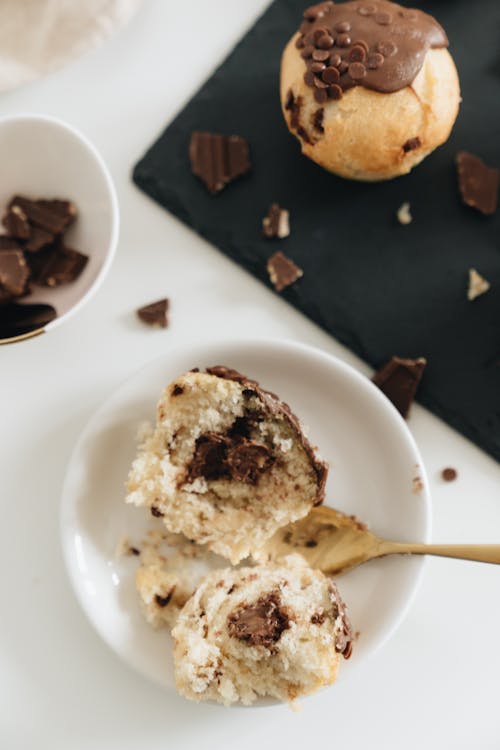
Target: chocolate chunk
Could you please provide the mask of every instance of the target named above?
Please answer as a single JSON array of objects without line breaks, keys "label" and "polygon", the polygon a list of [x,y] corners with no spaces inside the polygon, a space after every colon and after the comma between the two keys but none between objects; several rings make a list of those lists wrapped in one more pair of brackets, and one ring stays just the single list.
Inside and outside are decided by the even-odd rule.
[{"label": "chocolate chunk", "polygon": [[469,269],[469,282],[467,294],[468,301],[473,301],[478,297],[488,292],[491,286],[490,283],[473,268]]},{"label": "chocolate chunk", "polygon": [[360,62],[354,62],[349,65],[348,71],[350,76],[353,80],[357,81],[363,78],[367,74],[367,70],[364,64]]},{"label": "chocolate chunk", "polygon": [[145,323],[151,326],[165,328],[168,326],[167,314],[169,307],[169,300],[165,298],[137,309],[137,316]]},{"label": "chocolate chunk", "polygon": [[267,262],[267,270],[271,281],[278,292],[282,291],[286,288],[294,283],[303,276],[303,270],[299,267],[291,260],[280,251],[278,251],[271,256]]},{"label": "chocolate chunk", "polygon": [[43,248],[53,243],[55,238],[53,234],[37,227],[30,227],[30,235],[28,240],[24,244],[24,249],[29,252],[37,252]]},{"label": "chocolate chunk", "polygon": [[491,215],[495,213],[497,208],[498,192],[500,177],[500,169],[488,167],[479,157],[461,150],[457,155],[456,159],[459,188],[462,199],[465,204],[474,208],[486,215]]},{"label": "chocolate chunk", "polygon": [[192,172],[201,179],[209,191],[213,194],[220,192],[224,187],[238,177],[247,173],[251,168],[248,143],[244,138],[235,135],[227,136],[206,132],[196,131],[192,133],[189,150]]},{"label": "chocolate chunk", "polygon": [[181,385],[175,384],[172,388],[171,395],[174,397],[180,396],[184,393],[184,389]]},{"label": "chocolate chunk", "polygon": [[44,286],[55,287],[75,281],[81,274],[88,262],[88,256],[64,245],[62,241],[59,241],[31,255],[29,261],[33,276],[33,281],[38,284]]},{"label": "chocolate chunk", "polygon": [[56,311],[51,305],[43,304],[27,304],[9,303],[0,306],[0,338],[8,338],[21,335],[42,328],[56,317]]},{"label": "chocolate chunk", "polygon": [[30,275],[30,270],[27,264],[22,251],[16,249],[8,250],[0,250],[0,301],[9,301],[21,296],[26,293],[28,286],[28,282]]},{"label": "chocolate chunk", "polygon": [[269,239],[276,238],[282,239],[290,235],[289,220],[289,212],[285,209],[281,208],[278,203],[273,203],[270,207],[267,215],[262,222],[264,236]]},{"label": "chocolate chunk", "polygon": [[444,469],[443,468],[441,475],[442,475],[442,479],[447,482],[451,482],[455,480],[457,478],[458,474],[457,470],[453,468],[449,467],[448,467]]},{"label": "chocolate chunk", "polygon": [[352,655],[352,646],[353,636],[351,624],[347,615],[346,607],[341,597],[337,585],[330,580],[329,585],[330,599],[332,603],[332,615],[335,620],[340,619],[341,630],[337,632],[335,648],[338,653],[342,653],[346,660]]},{"label": "chocolate chunk", "polygon": [[427,363],[425,358],[411,359],[405,359],[394,356],[373,376],[373,382],[387,396],[403,417],[407,418],[410,407],[413,401],[424,370]]},{"label": "chocolate chunk", "polygon": [[196,441],[194,454],[187,470],[188,481],[191,482],[198,477],[203,477],[208,481],[224,479],[228,479],[249,484],[256,484],[261,474],[265,472],[274,463],[274,459],[267,447],[249,439],[236,435],[207,432],[200,436]]},{"label": "chocolate chunk", "polygon": [[15,238],[22,239],[28,239],[30,236],[30,225],[26,214],[20,206],[14,205],[7,210],[2,219],[2,222],[9,235]]},{"label": "chocolate chunk", "polygon": [[159,518],[164,516],[163,511],[162,513],[159,509],[154,506],[152,506],[150,510],[151,510],[151,514],[155,517]]},{"label": "chocolate chunk", "polygon": [[15,196],[9,204],[8,208],[11,210],[15,207],[20,208],[27,217],[29,223],[55,235],[63,233],[76,217],[76,209],[73,203],[68,201],[54,200],[43,200],[35,201],[23,196]]},{"label": "chocolate chunk", "polygon": [[414,150],[418,149],[422,145],[421,140],[418,136],[407,139],[408,140],[403,144],[403,148],[404,154]]},{"label": "chocolate chunk", "polygon": [[167,606],[171,600],[175,589],[175,585],[165,596],[163,596],[156,594],[154,598],[157,605],[161,608],[163,608]]},{"label": "chocolate chunk", "polygon": [[316,110],[313,115],[312,119],[312,123],[315,130],[322,134],[324,133],[324,108],[322,107]]},{"label": "chocolate chunk", "polygon": [[[225,366],[220,365],[205,368],[207,373],[223,379],[229,380],[246,385],[249,384],[253,386],[257,386],[257,382],[246,377],[247,376],[240,373],[236,370]],[[195,370],[199,372],[199,369]]]},{"label": "chocolate chunk", "polygon": [[311,616],[310,621],[312,624],[321,625],[325,622],[327,616],[325,610],[315,613]]},{"label": "chocolate chunk", "polygon": [[322,80],[329,85],[337,84],[340,78],[340,74],[337,68],[332,66],[327,67],[322,73]]},{"label": "chocolate chunk", "polygon": [[227,619],[227,626],[229,635],[252,646],[263,646],[270,649],[279,640],[283,632],[290,627],[290,618],[282,605],[280,596],[278,591],[274,591],[266,595],[261,596],[255,603],[243,605],[230,614]]}]

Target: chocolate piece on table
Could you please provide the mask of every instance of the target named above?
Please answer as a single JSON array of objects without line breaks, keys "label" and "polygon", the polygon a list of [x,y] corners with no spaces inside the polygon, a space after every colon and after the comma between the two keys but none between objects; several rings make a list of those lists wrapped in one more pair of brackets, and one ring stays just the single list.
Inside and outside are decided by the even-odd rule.
[{"label": "chocolate piece on table", "polygon": [[405,359],[394,356],[373,376],[373,383],[386,395],[403,417],[407,418],[411,405],[413,401],[427,362],[425,358]]},{"label": "chocolate piece on table", "polygon": [[228,184],[238,177],[248,172],[251,168],[248,142],[240,136],[234,135],[228,136],[206,132],[194,131],[191,136],[189,151],[191,166],[193,174],[200,178],[212,195],[218,193]]},{"label": "chocolate piece on table", "polygon": [[0,251],[0,301],[9,301],[25,294],[28,288],[28,283],[30,275],[30,270],[22,251],[17,249]]},{"label": "chocolate piece on table", "polygon": [[51,305],[43,304],[27,304],[10,303],[0,306],[0,339],[8,338],[24,334],[37,329],[42,328],[56,317],[56,311]]},{"label": "chocolate piece on table", "polygon": [[278,203],[274,203],[270,206],[268,214],[262,221],[263,229],[263,233],[266,238],[277,238],[282,239],[290,235],[289,218],[289,212],[285,209],[281,208]]},{"label": "chocolate piece on table", "polygon": [[137,309],[137,316],[144,322],[149,325],[157,327],[166,328],[168,324],[167,314],[169,307],[169,300],[165,298]]},{"label": "chocolate piece on table", "polygon": [[472,267],[469,271],[469,282],[467,294],[468,301],[472,301],[484,294],[490,289],[491,284]]},{"label": "chocolate piece on table", "polygon": [[280,292],[303,276],[303,270],[299,267],[290,259],[279,250],[271,256],[267,262],[267,270],[271,281],[278,292]]},{"label": "chocolate piece on table", "polygon": [[60,234],[65,231],[76,217],[76,209],[73,203],[68,201],[54,200],[32,200],[23,196],[15,196],[9,203],[8,209],[11,210],[15,207],[20,208],[24,213],[31,224],[55,235]]},{"label": "chocolate piece on table", "polygon": [[455,480],[457,478],[458,474],[457,470],[451,467],[446,467],[448,468],[443,469],[441,475],[443,480],[447,482],[451,482]]},{"label": "chocolate piece on table", "polygon": [[459,188],[462,199],[465,204],[476,209],[487,216],[495,213],[497,208],[498,192],[500,177],[500,169],[488,167],[479,157],[464,151],[457,153],[456,159]]},{"label": "chocolate piece on table", "polygon": [[30,227],[30,235],[28,240],[24,242],[24,250],[30,252],[37,252],[53,242],[55,238],[53,234],[35,226]]},{"label": "chocolate piece on table", "polygon": [[26,214],[22,208],[17,205],[12,205],[7,211],[2,218],[2,222],[9,236],[24,240],[30,237],[31,228]]},{"label": "chocolate piece on table", "polygon": [[28,259],[32,270],[33,278],[34,283],[44,286],[54,287],[75,281],[80,275],[84,269],[88,261],[88,256],[66,246],[60,241],[41,250],[31,255]]}]

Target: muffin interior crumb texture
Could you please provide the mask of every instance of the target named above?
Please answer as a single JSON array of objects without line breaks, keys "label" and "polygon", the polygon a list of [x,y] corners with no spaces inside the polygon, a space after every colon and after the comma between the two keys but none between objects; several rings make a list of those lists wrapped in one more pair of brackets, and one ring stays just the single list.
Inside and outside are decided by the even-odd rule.
[{"label": "muffin interior crumb texture", "polygon": [[341,654],[347,659],[351,652],[352,633],[343,602],[335,585],[320,572],[311,570],[300,556],[293,554],[277,565],[248,568],[218,570],[209,574],[182,610],[173,632],[176,685],[180,693],[193,700],[213,700],[227,705],[238,702],[248,705],[263,695],[291,702],[335,681]]},{"label": "muffin interior crumb texture", "polygon": [[158,404],[156,429],[143,442],[129,474],[127,502],[149,507],[153,514],[161,517],[169,532],[179,533],[236,563],[261,546],[278,528],[302,517],[323,498],[327,467],[315,454],[295,416],[275,395],[262,390],[257,383],[226,367],[215,367],[204,373],[190,371],[167,387]]}]

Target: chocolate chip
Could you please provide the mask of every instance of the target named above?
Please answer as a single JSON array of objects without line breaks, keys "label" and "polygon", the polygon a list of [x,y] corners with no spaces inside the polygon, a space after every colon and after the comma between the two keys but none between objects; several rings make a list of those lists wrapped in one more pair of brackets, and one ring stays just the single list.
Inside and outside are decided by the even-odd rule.
[{"label": "chocolate chip", "polygon": [[398,52],[398,48],[396,44],[390,40],[383,40],[378,42],[376,46],[377,52],[386,57],[392,57]]},{"label": "chocolate chip", "polygon": [[232,435],[230,431],[226,434],[208,432],[204,433],[197,438],[193,456],[187,468],[187,478],[190,483],[198,477],[202,477],[209,481],[227,479],[254,485],[258,482],[260,476],[268,470],[274,462],[274,458],[268,448],[264,445],[239,435]]},{"label": "chocolate chip", "polygon": [[278,591],[261,596],[255,603],[242,605],[228,616],[227,621],[228,632],[230,636],[246,643],[251,646],[262,646],[269,648],[280,639],[282,633],[290,627],[290,619],[286,611],[282,606],[281,599]]},{"label": "chocolate chip", "polygon": [[457,170],[460,194],[465,204],[476,209],[485,215],[491,215],[495,213],[497,208],[498,192],[500,173],[499,169],[489,167],[478,157],[462,150],[457,156]]},{"label": "chocolate chip", "polygon": [[358,9],[358,13],[363,16],[368,16],[373,15],[376,11],[376,6],[372,4],[367,4],[369,5],[361,5]]},{"label": "chocolate chip", "polygon": [[262,220],[263,229],[263,233],[266,238],[277,238],[282,239],[290,235],[289,222],[289,212],[285,209],[281,208],[278,203],[273,203],[270,207],[267,216]]},{"label": "chocolate chip", "polygon": [[329,50],[334,44],[334,39],[329,35],[323,35],[317,40],[316,45],[319,49],[325,50]]},{"label": "chocolate chip", "polygon": [[334,28],[338,33],[342,33],[349,32],[351,29],[351,24],[347,21],[343,21],[338,23],[337,23]]},{"label": "chocolate chip", "polygon": [[304,275],[302,269],[280,251],[278,251],[271,256],[267,262],[267,270],[271,281],[278,292],[282,291],[286,288],[294,283]]},{"label": "chocolate chip", "polygon": [[380,12],[375,14],[374,19],[379,25],[390,25],[392,22],[392,16],[390,13],[384,12]]},{"label": "chocolate chip", "polygon": [[308,540],[307,540],[305,544],[305,547],[310,548],[315,548],[318,544],[318,542],[316,540],[312,539]]},{"label": "chocolate chip", "polygon": [[325,621],[327,616],[325,611],[323,609],[323,611],[315,613],[311,616],[310,620],[311,624],[320,625],[322,625]]},{"label": "chocolate chip", "polygon": [[407,418],[409,411],[427,363],[425,358],[411,359],[404,359],[394,356],[374,375],[373,382],[386,395],[403,417]]},{"label": "chocolate chip", "polygon": [[421,140],[418,136],[408,139],[403,145],[403,151],[406,153],[417,149],[422,145]]},{"label": "chocolate chip", "polygon": [[337,67],[341,64],[342,61],[340,56],[338,53],[334,53],[334,54],[330,56],[329,61],[330,66]]},{"label": "chocolate chip", "polygon": [[207,132],[194,131],[191,137],[189,150],[192,172],[201,179],[209,191],[213,194],[220,192],[223,188],[238,177],[247,173],[251,168],[248,142],[239,135],[226,136]]},{"label": "chocolate chip", "polygon": [[325,62],[329,59],[330,53],[328,50],[319,49],[315,49],[312,55],[313,60],[320,62]]},{"label": "chocolate chip", "polygon": [[364,47],[358,44],[357,44],[352,47],[348,57],[349,62],[359,62],[363,63],[366,59],[367,55],[366,51]]},{"label": "chocolate chip", "polygon": [[366,64],[368,69],[375,70],[381,67],[384,63],[384,56],[379,53],[373,53],[368,56]]},{"label": "chocolate chip", "polygon": [[140,550],[137,548],[133,546],[129,547],[129,554],[130,554],[134,556],[139,556],[140,554]]},{"label": "chocolate chip", "polygon": [[456,480],[458,473],[456,469],[449,467],[444,469],[443,469],[441,474],[444,481],[449,482]]},{"label": "chocolate chip", "polygon": [[157,518],[163,517],[165,515],[159,509],[154,506],[153,505],[150,509],[152,515]]},{"label": "chocolate chip", "polygon": [[322,80],[326,83],[330,85],[338,83],[340,77],[340,73],[336,67],[328,67],[323,71],[322,76]]},{"label": "chocolate chip", "polygon": [[305,46],[305,42],[303,37],[301,36],[299,37],[298,37],[295,43],[295,45],[297,49],[301,49]]},{"label": "chocolate chip", "polygon": [[300,124],[300,114],[302,106],[302,97],[295,98],[291,89],[288,92],[286,101],[285,106],[285,110],[290,111],[290,126],[293,130],[299,128]]},{"label": "chocolate chip", "polygon": [[[296,128],[296,132],[299,137],[305,142],[309,144],[312,144],[313,142],[309,134],[305,128],[300,125]],[[316,95],[321,90],[315,90],[315,97],[318,101],[318,97]]]},{"label": "chocolate chip", "polygon": [[300,54],[302,58],[306,59],[311,57],[314,51],[314,47],[310,44],[307,44],[302,50]]},{"label": "chocolate chip", "polygon": [[321,77],[317,76],[314,79],[314,86],[319,89],[323,89],[328,88],[329,84],[324,81]]},{"label": "chocolate chip", "polygon": [[324,108],[320,108],[316,110],[313,116],[313,126],[316,130],[322,134],[324,133],[324,124],[323,126],[324,118]]},{"label": "chocolate chip", "polygon": [[348,70],[349,69],[349,65],[346,61],[342,61],[338,67],[340,75],[341,75],[345,74]]},{"label": "chocolate chip", "polygon": [[350,46],[352,41],[350,36],[346,33],[344,34],[340,34],[337,38],[336,42],[337,46],[345,48]]},{"label": "chocolate chip", "polygon": [[184,392],[184,388],[178,384],[174,384],[171,391],[171,396],[176,397],[182,395]]},{"label": "chocolate chip", "polygon": [[314,84],[315,76],[313,71],[311,70],[307,70],[304,74],[303,78],[307,86],[312,87]]},{"label": "chocolate chip", "polygon": [[366,76],[366,69],[362,62],[353,62],[349,67],[349,73],[350,77],[354,80],[359,80]]},{"label": "chocolate chip", "polygon": [[137,314],[140,320],[151,326],[156,327],[166,328],[168,324],[167,314],[169,306],[169,300],[165,298],[149,304],[138,309]]},{"label": "chocolate chip", "polygon": [[[320,73],[325,70],[326,67],[324,62],[313,62],[310,69],[313,73]],[[310,85],[312,84],[307,84]]]},{"label": "chocolate chip", "polygon": [[338,100],[342,98],[343,93],[342,89],[339,85],[335,84],[328,89],[328,97],[333,100]]},{"label": "chocolate chip", "polygon": [[157,605],[161,608],[165,608],[170,602],[172,598],[175,589],[175,585],[166,595],[167,596],[162,596],[158,594],[155,595],[155,601]]},{"label": "chocolate chip", "polygon": [[316,88],[314,92],[314,98],[316,102],[320,104],[324,104],[327,101],[328,97],[327,89],[325,88]]}]

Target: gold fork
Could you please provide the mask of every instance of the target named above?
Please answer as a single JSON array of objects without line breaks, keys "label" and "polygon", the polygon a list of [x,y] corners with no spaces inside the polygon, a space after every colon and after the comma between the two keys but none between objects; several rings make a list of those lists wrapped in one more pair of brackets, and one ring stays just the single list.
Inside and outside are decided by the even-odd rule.
[{"label": "gold fork", "polygon": [[319,569],[328,574],[338,574],[351,569],[369,560],[395,554],[404,554],[431,555],[500,564],[500,545],[488,544],[461,544],[455,545],[398,543],[379,538],[354,516],[350,516],[328,507],[321,506],[313,509],[308,516],[279,530],[254,556],[260,561],[274,560],[291,553],[300,553],[313,568]]}]

